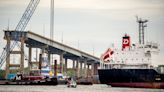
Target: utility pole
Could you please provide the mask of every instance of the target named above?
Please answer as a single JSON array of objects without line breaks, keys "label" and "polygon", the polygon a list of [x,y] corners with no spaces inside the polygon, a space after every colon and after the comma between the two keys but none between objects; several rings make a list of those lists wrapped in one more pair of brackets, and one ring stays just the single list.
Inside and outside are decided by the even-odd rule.
[{"label": "utility pole", "polygon": [[54,0],[51,0],[51,4],[50,9],[51,13],[50,11],[50,39],[53,40],[54,40]]},{"label": "utility pole", "polygon": [[[50,9],[50,39],[53,40],[54,40],[54,0],[51,0],[51,2],[50,6],[51,4]],[[51,67],[51,62],[53,62],[53,55],[54,54],[50,53],[50,49],[48,52],[49,58],[49,64]],[[52,46],[52,43],[51,44]],[[51,59],[50,60],[50,58],[51,58]]]}]

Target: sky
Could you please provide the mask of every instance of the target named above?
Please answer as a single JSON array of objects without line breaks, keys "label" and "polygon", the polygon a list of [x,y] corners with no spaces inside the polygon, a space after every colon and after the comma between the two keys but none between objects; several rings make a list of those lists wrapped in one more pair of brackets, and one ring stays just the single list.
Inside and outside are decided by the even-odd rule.
[{"label": "sky", "polygon": [[[145,41],[150,41],[159,43],[160,53],[154,56],[152,63],[154,65],[164,64],[164,43],[163,39],[164,31],[163,32],[164,26],[164,0],[54,0],[54,9],[55,7],[54,14],[54,40],[61,42],[70,46],[81,50],[96,56],[99,57],[108,48],[113,44],[117,47],[121,49],[121,40],[122,36],[126,33],[131,36],[132,43],[138,43],[138,25],[136,21],[136,15],[144,19],[148,19],[149,21],[145,30]],[[21,17],[27,6],[30,0],[0,0],[0,52],[2,52],[2,48],[5,46],[5,42],[3,39],[4,34],[3,30],[7,29],[9,24],[9,29],[14,30]],[[41,0],[35,12],[26,28],[26,29],[41,35],[50,38],[50,0]]]}]

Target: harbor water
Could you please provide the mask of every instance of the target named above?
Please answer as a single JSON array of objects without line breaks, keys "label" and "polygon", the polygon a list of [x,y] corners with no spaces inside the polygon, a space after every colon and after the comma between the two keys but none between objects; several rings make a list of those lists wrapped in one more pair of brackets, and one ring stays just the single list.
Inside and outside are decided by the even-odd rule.
[{"label": "harbor water", "polygon": [[137,88],[124,88],[116,87],[112,87],[105,85],[97,84],[93,84],[95,85],[78,85],[77,88],[67,88],[67,86],[65,85],[50,86],[46,86],[30,85],[0,85],[0,92],[164,92],[164,89],[153,89]]}]

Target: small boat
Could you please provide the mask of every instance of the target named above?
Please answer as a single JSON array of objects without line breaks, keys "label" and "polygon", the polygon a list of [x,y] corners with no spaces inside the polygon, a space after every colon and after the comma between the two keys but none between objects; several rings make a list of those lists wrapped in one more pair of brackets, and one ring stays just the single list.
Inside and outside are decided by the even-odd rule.
[{"label": "small boat", "polygon": [[67,84],[67,88],[68,87],[76,88],[77,86],[77,82],[72,78],[68,78]]}]

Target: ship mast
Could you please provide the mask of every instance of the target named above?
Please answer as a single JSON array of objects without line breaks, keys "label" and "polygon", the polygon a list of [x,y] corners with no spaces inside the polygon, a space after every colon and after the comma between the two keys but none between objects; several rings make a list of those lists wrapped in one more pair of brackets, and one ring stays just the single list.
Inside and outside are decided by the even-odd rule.
[{"label": "ship mast", "polygon": [[145,19],[146,20],[144,20],[140,18],[137,17],[139,16],[136,16],[138,24],[139,24],[139,44],[144,44],[145,43],[144,40],[144,28],[147,27],[147,24],[144,24],[149,21]]}]

